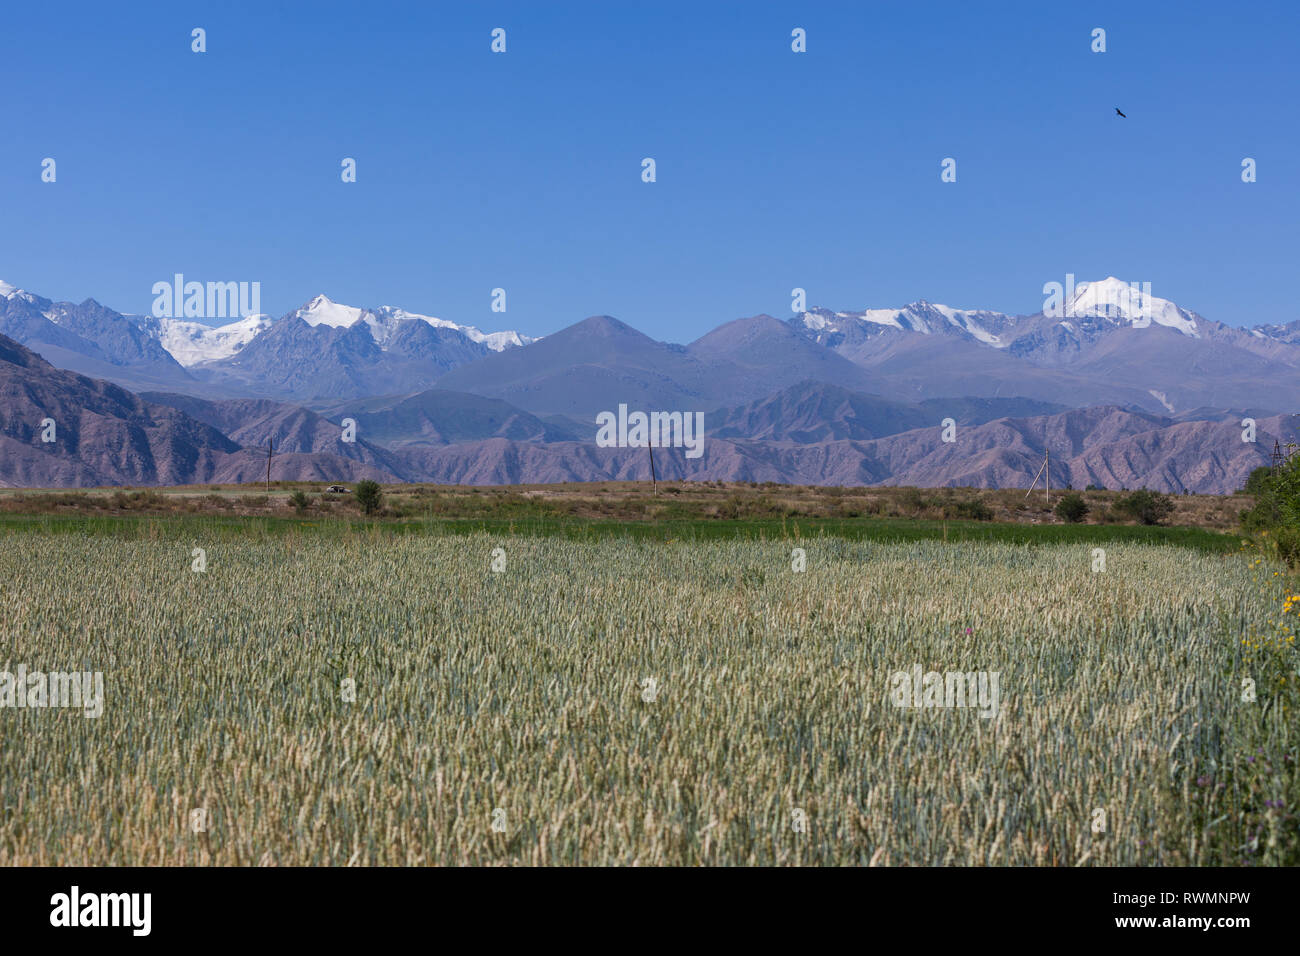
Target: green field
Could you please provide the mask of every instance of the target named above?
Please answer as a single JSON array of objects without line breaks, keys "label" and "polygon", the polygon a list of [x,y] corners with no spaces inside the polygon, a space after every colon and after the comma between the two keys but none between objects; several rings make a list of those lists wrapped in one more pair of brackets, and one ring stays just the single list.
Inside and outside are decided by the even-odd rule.
[{"label": "green field", "polygon": [[1019,524],[995,522],[893,518],[849,519],[836,518],[694,519],[643,521],[557,517],[414,519],[379,522],[348,518],[247,517],[206,514],[152,516],[0,515],[0,531],[158,538],[280,536],[291,535],[328,536],[368,534],[434,536],[493,534],[510,536],[557,537],[577,541],[661,541],[797,540],[830,537],[851,541],[901,543],[931,540],[1035,545],[1133,543],[1178,545],[1214,554],[1236,553],[1243,543],[1240,536],[1196,527],[1125,525]]},{"label": "green field", "polygon": [[[290,519],[8,517],[0,521],[1,670],[103,672],[103,715],[89,720],[74,708],[0,708],[0,864],[631,864],[1294,865],[1300,863],[1300,697],[1294,639],[1300,611],[1281,572],[1243,551],[1239,539],[1180,529],[989,525],[943,522],[722,522],[607,527],[599,522],[476,529],[466,522],[302,522]],[[999,709],[895,707],[892,676],[912,669],[999,674]],[[806,552],[806,571],[792,570],[792,549]],[[1094,572],[1095,547],[1105,548],[1105,571]],[[205,550],[206,570],[194,571],[194,548]],[[1253,681],[1255,700],[1243,701],[1243,678]]]}]

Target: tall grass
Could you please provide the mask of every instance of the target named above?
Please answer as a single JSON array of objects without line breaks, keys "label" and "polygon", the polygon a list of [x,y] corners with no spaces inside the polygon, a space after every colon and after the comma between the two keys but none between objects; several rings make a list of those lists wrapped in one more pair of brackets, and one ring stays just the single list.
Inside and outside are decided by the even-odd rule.
[{"label": "tall grass", "polygon": [[[126,536],[29,530],[0,536],[0,668],[103,671],[107,702],[99,720],[68,710],[0,709],[0,864],[634,864],[1293,865],[1299,863],[1295,613],[1282,614],[1280,577],[1247,559],[1146,544],[1108,544],[1105,573],[1092,573],[1091,545],[921,541],[881,544],[827,537],[805,540],[807,571],[791,571],[791,541],[693,541],[403,534],[357,524],[326,535],[291,530],[184,538],[171,529]],[[1000,671],[1002,707],[996,719],[965,709],[898,709],[889,700],[889,675],[917,664],[928,670]],[[193,546],[206,548],[207,572],[191,571]],[[206,831],[189,826],[194,808],[208,811]],[[1254,680],[1258,699],[1242,702],[1242,678]],[[496,547],[505,549],[505,571],[490,570]],[[342,699],[342,680],[355,680],[356,701]],[[804,833],[791,826],[796,808],[807,814]],[[505,833],[491,828],[496,809],[504,810]]]}]

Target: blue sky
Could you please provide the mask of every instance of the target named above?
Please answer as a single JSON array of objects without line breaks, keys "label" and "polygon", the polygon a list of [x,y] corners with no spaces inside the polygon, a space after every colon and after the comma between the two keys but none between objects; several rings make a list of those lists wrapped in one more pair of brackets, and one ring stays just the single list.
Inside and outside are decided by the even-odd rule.
[{"label": "blue sky", "polygon": [[[153,284],[178,272],[195,281],[261,281],[263,311],[280,316],[320,292],[349,305],[395,305],[481,327],[547,334],[591,314],[612,314],[657,338],[687,342],[726,320],[762,312],[788,317],[792,287],[807,288],[809,304],[844,310],[901,305],[922,297],[957,307],[1036,312],[1045,282],[1119,275],[1211,318],[1239,325],[1300,319],[1294,287],[1300,248],[1299,4],[1287,3],[577,3],[13,3],[6,8],[0,74],[0,278],[55,299],[95,298],[121,311],[148,312]],[[358,160],[358,183],[340,182],[342,157]],[[191,53],[190,30],[206,28],[208,53]],[[507,29],[507,53],[489,52],[492,28]],[[808,53],[790,52],[792,28],[807,29]],[[507,313],[490,312],[492,288],[507,289]],[[1107,30],[1107,53],[1090,52],[1092,28]],[[957,159],[957,183],[939,181],[944,157]],[[1240,162],[1256,158],[1258,182],[1242,184]],[[45,156],[57,160],[57,183],[39,181]],[[656,159],[658,182],[641,182],[641,159]]]}]

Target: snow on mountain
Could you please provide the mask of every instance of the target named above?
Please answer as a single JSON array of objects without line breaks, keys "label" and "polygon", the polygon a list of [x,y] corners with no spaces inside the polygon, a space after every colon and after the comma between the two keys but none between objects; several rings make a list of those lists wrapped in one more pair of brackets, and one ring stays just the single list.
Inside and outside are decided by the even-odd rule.
[{"label": "snow on mountain", "polygon": [[269,328],[273,321],[269,315],[257,314],[220,327],[212,327],[196,322],[166,318],[157,319],[156,334],[160,343],[181,365],[189,367],[226,358],[236,353],[257,335]]},{"label": "snow on mountain", "polygon": [[[536,339],[511,331],[484,333],[476,328],[387,306],[374,310],[363,309],[334,302],[324,295],[318,295],[290,314],[289,318],[299,318],[311,326],[350,327],[361,320],[367,324],[376,344],[383,349],[405,321],[424,321],[430,326],[458,331],[472,341],[498,352],[531,343]],[[257,336],[271,328],[276,322],[269,316],[259,313],[219,327],[212,327],[196,321],[139,316],[135,320],[183,366],[190,367],[219,361],[235,355]]]},{"label": "snow on mountain", "polygon": [[1009,320],[1008,316],[996,312],[960,310],[920,300],[898,309],[868,309],[856,312],[833,312],[823,309],[816,309],[802,314],[801,319],[807,329],[817,332],[842,332],[847,324],[863,323],[869,326],[889,327],[902,331],[912,331],[927,335],[935,334],[935,326],[946,323],[988,345],[1000,349],[1007,344],[985,326],[1001,327]]},{"label": "snow on mountain", "polygon": [[374,310],[358,308],[335,303],[323,295],[318,295],[293,314],[310,324],[348,327],[363,319],[369,327],[376,342],[382,349],[403,321],[423,321],[434,327],[452,329],[460,332],[472,341],[483,344],[491,350],[499,352],[511,347],[520,347],[537,340],[514,331],[485,333],[472,326],[464,326],[444,319],[411,312],[392,306],[384,306]]},{"label": "snow on mountain", "polygon": [[412,320],[423,321],[434,327],[452,329],[460,332],[472,341],[483,344],[491,350],[499,352],[511,347],[521,347],[537,340],[514,331],[484,333],[475,327],[462,325],[443,319],[410,312],[391,306],[385,306],[368,314],[366,320],[371,327],[376,340],[381,346],[399,322]]},{"label": "snow on mountain", "polygon": [[1173,413],[1176,411],[1175,406],[1169,402],[1168,397],[1165,392],[1154,389],[1148,389],[1148,393],[1158,401],[1168,412]]},{"label": "snow on mountain", "polygon": [[1190,337],[1200,338],[1194,314],[1180,308],[1171,301],[1150,295],[1149,289],[1137,284],[1130,284],[1112,276],[1098,282],[1087,282],[1077,285],[1073,295],[1065,305],[1065,316],[1073,318],[1101,318],[1117,323],[1127,323],[1136,328],[1145,328],[1154,324],[1173,328]]},{"label": "snow on mountain", "polygon": [[[191,320],[145,315],[126,316],[132,323],[157,342],[182,366],[189,367],[215,362],[231,357],[276,323],[266,314],[254,314],[218,327]],[[376,343],[382,350],[406,321],[421,321],[434,328],[454,330],[473,342],[497,352],[530,344],[537,339],[514,331],[484,332],[477,328],[388,306],[372,310],[359,308],[334,302],[324,295],[318,295],[290,314],[312,326],[349,327],[362,320],[367,324]],[[32,302],[38,298],[0,279],[0,303],[19,297]],[[55,325],[65,325],[68,318],[66,309],[55,307],[42,310],[43,317]],[[44,300],[38,300],[46,305],[56,305]]]},{"label": "snow on mountain", "polygon": [[352,325],[366,313],[362,309],[335,303],[323,295],[318,295],[292,314],[313,326],[323,325],[334,327],[348,327]]},{"label": "snow on mountain", "polygon": [[[48,303],[50,300],[43,300],[29,292],[4,281],[0,279],[0,301],[8,302],[16,298],[31,304],[42,302]],[[40,313],[53,322],[54,318],[47,312]]]},{"label": "snow on mountain", "polygon": [[[806,329],[815,333],[843,332],[855,324],[868,331],[881,332],[885,327],[931,335],[945,323],[986,345],[1001,349],[1011,345],[1017,326],[1034,317],[1012,315],[988,310],[964,310],[920,300],[898,309],[870,309],[854,312],[835,312],[819,308],[804,312],[798,317]],[[1078,283],[1056,317],[1067,319],[1092,319],[1111,326],[1128,325],[1134,328],[1144,328],[1156,325],[1172,328],[1192,338],[1201,338],[1196,314],[1149,293],[1149,285],[1131,284],[1112,276],[1100,281]],[[1251,332],[1257,337],[1274,338],[1277,326],[1260,326]],[[1062,320],[1059,324],[1076,335],[1076,324]]]},{"label": "snow on mountain", "polygon": [[962,330],[984,344],[1003,349],[1008,343],[1002,340],[999,336],[988,331],[981,323],[994,319],[1001,325],[1006,323],[1008,317],[999,313],[979,311],[954,310],[944,305],[936,304],[932,307],[945,316],[950,324]]},{"label": "snow on mountain", "polygon": [[475,327],[465,326],[456,326],[472,340],[483,344],[493,351],[500,352],[513,347],[520,347],[537,341],[539,337],[525,336],[513,330],[490,333],[483,333]]}]

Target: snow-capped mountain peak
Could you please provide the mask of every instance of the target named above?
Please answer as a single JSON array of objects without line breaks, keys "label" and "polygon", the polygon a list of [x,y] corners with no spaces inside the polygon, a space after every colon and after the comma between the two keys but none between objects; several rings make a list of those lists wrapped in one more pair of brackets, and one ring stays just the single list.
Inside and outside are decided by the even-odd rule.
[{"label": "snow-capped mountain peak", "polygon": [[844,332],[846,325],[859,324],[878,333],[890,328],[900,331],[931,335],[945,324],[949,325],[987,345],[997,348],[1005,347],[1006,343],[995,333],[989,330],[988,325],[1001,329],[1009,319],[1001,313],[954,309],[945,305],[932,303],[922,299],[900,308],[870,309],[854,312],[833,312],[823,309],[815,309],[799,316],[806,329],[818,333]]},{"label": "snow-capped mountain peak", "polygon": [[1146,328],[1154,324],[1172,328],[1188,336],[1200,338],[1194,315],[1170,301],[1150,294],[1150,284],[1128,283],[1111,275],[1101,281],[1079,283],[1063,309],[1066,318],[1101,318],[1116,324],[1127,324],[1134,328]]},{"label": "snow-capped mountain peak", "polygon": [[[470,340],[496,352],[525,345],[536,340],[513,331],[484,333],[474,327],[464,326],[443,319],[411,313],[399,308],[386,306],[373,310],[343,305],[320,293],[285,318],[297,318],[314,327],[348,328],[364,321],[376,344],[383,350],[405,321],[422,321],[434,327],[455,330]],[[254,314],[216,328],[193,320],[136,315],[133,320],[153,338],[183,366],[189,367],[208,364],[230,358],[277,322],[266,314]],[[0,284],[0,288],[13,289],[6,284]]]},{"label": "snow-capped mountain peak", "polygon": [[362,317],[365,310],[335,303],[321,293],[312,299],[305,305],[292,314],[313,326],[323,325],[335,327],[349,327]]},{"label": "snow-capped mountain peak", "polygon": [[0,279],[0,297],[8,298],[9,296],[21,291],[14,286]]},{"label": "snow-capped mountain peak", "polygon": [[212,327],[196,322],[167,318],[154,319],[156,337],[164,349],[183,366],[189,367],[220,360],[233,355],[259,334],[269,328],[273,321],[269,315],[255,314],[220,327]]},{"label": "snow-capped mountain peak", "polygon": [[523,346],[537,340],[514,331],[484,333],[475,327],[462,325],[441,318],[410,312],[391,306],[384,306],[365,316],[377,342],[382,346],[401,321],[423,321],[434,327],[452,329],[461,333],[472,341],[482,344],[493,351],[502,351],[507,348]]},{"label": "snow-capped mountain peak", "polygon": [[945,317],[950,324],[981,342],[996,348],[1004,348],[1008,343],[1000,338],[997,334],[990,332],[980,320],[993,319],[998,326],[1006,324],[1008,317],[1000,313],[980,311],[956,310],[941,304],[934,304],[933,309]]},{"label": "snow-capped mountain peak", "polygon": [[[1015,316],[995,311],[958,309],[921,299],[897,309],[869,309],[847,312],[816,308],[798,315],[795,320],[819,340],[850,334],[853,338],[873,337],[891,329],[930,335],[949,327],[995,349],[1009,348],[1019,333],[1035,316]],[[1044,315],[1065,320],[1058,323],[1073,335],[1092,334],[1107,327],[1147,328],[1153,325],[1167,327],[1193,338],[1201,338],[1197,315],[1170,301],[1150,294],[1150,283],[1130,283],[1112,276],[1099,281],[1083,282],[1067,288],[1064,303],[1059,298],[1045,309]],[[1267,330],[1256,337],[1275,337]]]}]

